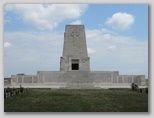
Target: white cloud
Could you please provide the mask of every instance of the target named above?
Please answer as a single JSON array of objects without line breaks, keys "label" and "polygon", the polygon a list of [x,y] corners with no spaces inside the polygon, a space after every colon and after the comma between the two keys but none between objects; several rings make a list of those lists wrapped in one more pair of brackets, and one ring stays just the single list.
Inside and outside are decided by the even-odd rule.
[{"label": "white cloud", "polygon": [[109,30],[105,28],[102,28],[101,31],[105,34],[117,34],[117,33]]},{"label": "white cloud", "polygon": [[5,13],[6,13],[10,11],[15,13],[18,14],[19,18],[20,16],[24,22],[38,29],[42,30],[46,29],[51,30],[56,27],[61,22],[67,19],[75,19],[79,18],[82,14],[86,10],[88,5],[84,4],[48,4],[44,5],[40,4],[9,4],[4,6]]},{"label": "white cloud", "polygon": [[103,40],[110,40],[111,38],[111,34],[103,34]]},{"label": "white cloud", "polygon": [[129,28],[134,22],[134,18],[135,19],[133,15],[131,14],[118,12],[118,13],[113,14],[112,17],[107,19],[106,23],[109,27],[110,26],[115,29],[125,30]]},{"label": "white cloud", "polygon": [[88,54],[93,54],[97,52],[95,50],[91,48],[87,48]]},{"label": "white cloud", "polygon": [[69,24],[76,25],[80,25],[81,23],[81,21],[79,20],[77,20]]},{"label": "white cloud", "polygon": [[102,24],[98,24],[99,28],[100,27],[104,26]]},{"label": "white cloud", "polygon": [[[105,33],[104,34],[102,30],[95,29],[93,30],[87,30],[86,32],[87,42],[87,46],[91,48],[96,50],[98,52],[94,54],[96,55],[89,55],[90,59],[91,70],[106,70],[113,71],[117,70],[121,73],[119,74],[142,74],[148,76],[148,44],[147,39],[145,40],[139,40],[132,37],[129,37],[107,32]],[[138,70],[134,72],[133,69],[134,69]],[[130,72],[127,72],[127,70],[130,70]]]},{"label": "white cloud", "polygon": [[11,43],[7,42],[4,42],[4,47],[6,48],[11,46]]},{"label": "white cloud", "polygon": [[102,33],[102,31],[96,29],[94,30],[86,30],[86,36],[87,40],[90,40],[90,42],[94,43],[91,41],[96,41],[103,40]]},{"label": "white cloud", "polygon": [[[26,74],[36,74],[37,71],[42,70],[59,70],[60,65],[60,56],[62,56],[63,38],[63,33],[56,32],[31,32],[22,31],[18,32],[5,32],[4,35],[4,39],[6,43],[9,40],[11,44],[11,49],[9,50],[4,50],[4,55],[5,65],[5,73],[7,76],[11,76],[12,74],[16,74],[20,72],[22,72]],[[12,69],[9,72],[8,68],[10,68],[10,65]]]},{"label": "white cloud", "polygon": [[[86,30],[86,36],[87,48],[90,59],[90,62],[91,70],[106,70],[104,71],[111,70],[109,71],[114,70],[113,71],[117,70],[122,74],[128,74],[125,70],[130,70],[129,74],[143,74],[148,75],[147,68],[148,70],[148,44],[147,40],[145,41],[141,40],[137,40],[131,37],[129,37],[118,35],[114,35],[114,33],[108,33],[110,32],[105,33],[101,30],[96,29],[92,30]],[[4,38],[7,43],[8,39],[12,45],[10,50],[5,58],[6,68],[10,68],[10,65],[15,65],[14,70],[11,70],[10,73],[14,73],[25,72],[27,75],[30,67],[34,73],[32,74],[35,74],[37,70],[59,70],[60,65],[60,56],[62,56],[63,44],[64,38],[63,33],[44,32],[40,33],[34,32],[5,32],[4,34]],[[139,70],[134,72],[133,69]]]},{"label": "white cloud", "polygon": [[112,45],[110,46],[108,46],[107,49],[109,51],[115,51],[117,47]]},{"label": "white cloud", "polygon": [[12,21],[9,19],[4,19],[4,23],[8,23]]}]

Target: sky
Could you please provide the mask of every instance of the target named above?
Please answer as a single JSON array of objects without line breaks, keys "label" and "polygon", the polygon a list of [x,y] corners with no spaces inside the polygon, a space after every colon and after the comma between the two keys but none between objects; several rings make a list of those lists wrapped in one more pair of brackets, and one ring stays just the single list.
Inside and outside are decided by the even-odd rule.
[{"label": "sky", "polygon": [[88,54],[90,58],[90,71],[119,71],[119,75],[145,75],[148,79],[148,5],[146,4],[5,4],[4,7],[4,77],[10,77],[19,73],[24,73],[28,75],[36,75],[38,71],[60,71],[60,57],[62,56],[64,37],[65,25],[70,24],[83,24],[85,27],[87,46]]}]

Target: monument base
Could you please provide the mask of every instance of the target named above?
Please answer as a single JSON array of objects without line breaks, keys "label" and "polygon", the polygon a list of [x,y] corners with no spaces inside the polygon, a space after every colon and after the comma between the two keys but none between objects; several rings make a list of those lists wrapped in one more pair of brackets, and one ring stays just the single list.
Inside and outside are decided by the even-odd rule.
[{"label": "monument base", "polygon": [[113,86],[118,87],[122,86],[121,87],[127,86],[125,87],[130,87],[131,83],[136,83],[140,86],[146,86],[145,76],[143,75],[119,75],[119,72],[117,71],[81,71],[75,70],[73,71],[65,71],[67,72],[61,71],[40,71],[36,74],[38,75],[12,75],[11,80],[11,85],[16,86],[21,86],[19,85],[26,86],[31,86],[36,87],[47,86],[53,88],[57,88],[76,89],[97,89],[107,87],[111,87]]}]

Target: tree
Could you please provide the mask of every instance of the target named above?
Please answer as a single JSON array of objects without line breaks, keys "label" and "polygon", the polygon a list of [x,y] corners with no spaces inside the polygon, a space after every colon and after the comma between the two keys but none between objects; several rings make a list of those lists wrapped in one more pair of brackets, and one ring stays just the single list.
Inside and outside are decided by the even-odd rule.
[{"label": "tree", "polygon": [[19,73],[16,75],[26,75],[23,73]]}]

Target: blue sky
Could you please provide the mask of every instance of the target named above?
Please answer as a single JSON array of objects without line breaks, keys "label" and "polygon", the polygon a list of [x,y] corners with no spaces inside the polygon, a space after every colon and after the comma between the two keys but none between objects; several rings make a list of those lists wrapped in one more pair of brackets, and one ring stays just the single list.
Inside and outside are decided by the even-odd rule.
[{"label": "blue sky", "polygon": [[63,44],[64,38],[63,34],[65,29],[66,24],[85,24],[87,46],[88,54],[90,58],[90,67],[92,71],[119,71],[119,74],[124,75],[128,74],[133,75],[139,74],[144,75],[148,78],[148,4],[43,4],[5,4],[4,7],[4,77],[9,77],[12,75],[19,73],[31,74],[33,75],[37,73],[37,71],[58,71],[60,68],[60,58],[62,55]]}]

